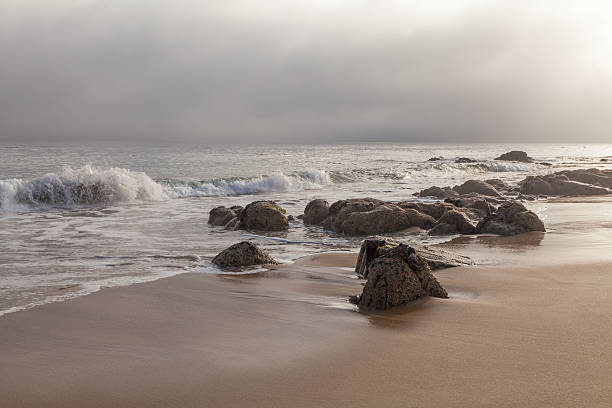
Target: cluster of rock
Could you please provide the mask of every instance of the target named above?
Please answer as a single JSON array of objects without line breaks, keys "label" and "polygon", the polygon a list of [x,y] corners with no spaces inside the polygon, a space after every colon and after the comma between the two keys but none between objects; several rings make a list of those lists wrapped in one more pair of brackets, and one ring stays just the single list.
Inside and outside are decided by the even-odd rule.
[{"label": "cluster of rock", "polygon": [[367,279],[361,295],[351,298],[352,302],[362,307],[385,310],[414,300],[426,296],[431,296],[441,298],[448,298],[447,292],[440,284],[432,273],[428,262],[410,246],[401,243],[397,245],[390,245],[384,240],[375,239],[363,241],[355,271],[360,277]]}]

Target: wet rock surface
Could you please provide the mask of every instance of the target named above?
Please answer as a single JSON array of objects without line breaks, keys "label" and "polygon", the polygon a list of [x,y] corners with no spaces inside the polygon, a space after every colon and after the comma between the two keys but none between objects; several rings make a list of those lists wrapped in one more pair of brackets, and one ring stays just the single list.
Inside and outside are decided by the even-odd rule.
[{"label": "wet rock surface", "polygon": [[317,199],[310,202],[306,207],[304,211],[303,220],[305,224],[310,224],[314,225],[319,224],[325,220],[329,215],[329,211],[330,207],[328,202],[321,199]]},{"label": "wet rock surface", "polygon": [[362,263],[367,261],[367,281],[361,295],[352,300],[361,307],[384,310],[406,303],[425,296],[444,298],[448,297],[446,290],[442,287],[433,274],[426,260],[416,253],[415,249],[405,244],[401,244],[394,246],[376,246],[378,242],[365,243],[364,254],[370,254],[367,258],[363,256]]},{"label": "wet rock surface", "polygon": [[288,217],[285,215],[286,211],[282,208],[272,201],[256,201],[247,205],[241,213],[240,212],[237,228],[249,230],[270,231],[283,231],[288,229]]},{"label": "wet rock surface", "polygon": [[208,224],[215,226],[224,226],[229,223],[232,219],[236,218],[242,210],[242,207],[233,207],[229,208],[222,206],[213,208],[209,214]]},{"label": "wet rock surface", "polygon": [[510,202],[501,205],[494,214],[486,217],[480,221],[476,228],[476,233],[488,233],[508,236],[509,235],[515,235],[527,232],[537,231],[542,232],[546,231],[543,223],[536,214],[528,210],[520,202]]},{"label": "wet rock surface", "polygon": [[241,267],[254,265],[271,264],[278,264],[275,260],[264,251],[251,242],[247,241],[244,241],[233,245],[223,251],[213,258],[212,263],[222,268],[237,267]]}]

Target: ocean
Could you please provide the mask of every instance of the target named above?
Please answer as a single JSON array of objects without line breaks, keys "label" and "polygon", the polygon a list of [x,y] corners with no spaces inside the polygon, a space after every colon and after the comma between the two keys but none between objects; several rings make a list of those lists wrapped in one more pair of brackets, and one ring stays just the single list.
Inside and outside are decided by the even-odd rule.
[{"label": "ocean", "polygon": [[[208,213],[215,206],[244,205],[254,200],[273,199],[295,217],[300,215],[308,202],[316,197],[332,201],[346,198],[371,197],[389,200],[416,199],[412,194],[432,185],[451,186],[472,179],[498,178],[508,182],[517,182],[527,175],[589,167],[612,168],[612,161],[601,161],[612,156],[612,145],[504,144],[435,145],[374,143],[369,144],[314,145],[220,146],[176,145],[170,146],[0,146],[0,315],[46,303],[76,297],[107,287],[133,284],[187,272],[219,273],[209,262],[212,257],[227,246],[245,239],[253,240],[281,262],[288,263],[302,256],[324,251],[355,250],[361,242],[359,238],[346,238],[295,221],[287,232],[259,234],[243,231],[230,231],[207,225]],[[492,159],[509,150],[524,150],[538,162],[533,164],[503,162]],[[432,243],[453,238],[433,238],[421,233],[396,233],[393,237]],[[528,203],[547,223],[545,202]],[[454,163],[459,156],[475,159],[475,163]],[[441,157],[440,161],[428,161],[433,157]]]}]

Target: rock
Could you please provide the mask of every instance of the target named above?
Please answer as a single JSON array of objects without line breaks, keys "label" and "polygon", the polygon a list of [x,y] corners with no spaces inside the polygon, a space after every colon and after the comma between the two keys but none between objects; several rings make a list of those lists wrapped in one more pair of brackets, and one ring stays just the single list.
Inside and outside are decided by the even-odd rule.
[{"label": "rock", "polygon": [[288,219],[285,213],[287,212],[272,201],[256,201],[247,205],[240,214],[238,228],[241,229],[265,231],[280,231],[288,229]]},{"label": "rock", "polygon": [[476,228],[476,233],[488,233],[502,235],[515,235],[532,231],[539,231],[544,232],[546,231],[543,223],[536,214],[528,210],[520,202],[512,201],[501,205],[497,210],[497,212],[487,217],[480,221]]},{"label": "rock", "polygon": [[[473,261],[467,257],[443,250],[437,246],[426,246],[414,243],[407,244],[416,250],[427,262],[431,270],[434,270],[467,265],[472,265]],[[380,236],[373,236],[363,241],[359,254],[355,270],[355,273],[362,278],[367,278],[368,274],[367,264],[376,256],[378,250],[384,247],[388,248],[398,245],[403,242]]]},{"label": "rock", "polygon": [[378,249],[376,255],[368,264],[368,278],[361,295],[355,301],[361,307],[385,310],[411,301],[421,297],[428,296],[443,298],[448,298],[448,294],[433,275],[425,259],[416,254],[414,249],[403,244],[390,248],[382,247]]},{"label": "rock", "polygon": [[462,195],[474,193],[487,196],[498,197],[501,195],[492,185],[480,180],[469,180],[461,185],[453,187],[453,191],[454,191]]},{"label": "rock", "polygon": [[443,157],[439,156],[435,156],[437,157],[432,157],[427,160],[431,162],[435,161],[439,161],[443,159]]},{"label": "rock", "polygon": [[435,222],[434,218],[413,209],[404,209],[396,205],[390,203],[386,203],[378,206],[369,211],[350,213],[336,231],[349,235],[369,235],[394,232],[402,230],[410,227],[431,228]]},{"label": "rock", "polygon": [[505,153],[494,159],[496,160],[511,161],[529,163],[533,163],[534,160],[532,158],[528,156],[526,152],[522,151],[512,151]]},{"label": "rock", "polygon": [[460,157],[455,160],[455,163],[473,163],[477,162],[477,160],[465,157]]},{"label": "rock", "polygon": [[487,179],[483,181],[492,186],[499,192],[504,192],[508,191],[512,188],[502,180],[500,179]]},{"label": "rock", "polygon": [[459,233],[455,224],[441,223],[439,222],[435,224],[433,228],[428,231],[428,234],[434,236],[450,235],[457,234]]},{"label": "rock", "polygon": [[[472,234],[475,232],[475,225],[462,213],[458,211],[453,210],[447,212],[439,219],[437,224],[434,227],[429,233],[431,235],[443,235],[443,231],[453,231],[449,233]],[[447,225],[454,226],[454,232],[452,228],[448,227]],[[437,225],[439,227],[436,229]]]},{"label": "rock", "polygon": [[554,165],[553,164],[548,162],[538,162],[537,164],[540,165],[549,167]]},{"label": "rock", "polygon": [[441,187],[433,186],[414,194],[415,196],[424,197],[433,197],[441,199],[450,198],[454,198],[459,197],[459,193],[453,190],[449,187]]},{"label": "rock", "polygon": [[225,226],[228,222],[237,217],[237,212],[232,209],[233,208],[229,208],[222,206],[213,208],[209,213],[208,224],[215,226]]},{"label": "rock", "polygon": [[474,210],[470,212],[472,212],[476,218],[482,217],[490,214],[495,211],[496,207],[490,203],[485,199],[488,197],[479,198],[470,197],[451,199],[450,197],[443,202],[454,205],[455,207],[464,208],[470,210]]},{"label": "rock", "polygon": [[328,202],[324,200],[320,199],[316,199],[310,202],[309,202],[304,211],[304,215],[303,219],[305,224],[317,225],[323,222],[328,216],[330,207]]},{"label": "rock", "polygon": [[270,264],[277,264],[277,262],[265,252],[249,241],[244,241],[233,245],[226,249],[213,258],[212,262],[216,265],[223,268],[232,267],[240,267],[253,265]]},{"label": "rock", "polygon": [[325,219],[321,225],[325,228],[337,232],[341,232],[343,223],[349,215],[355,212],[360,212],[373,210],[376,207],[384,203],[383,201],[371,198],[361,198],[357,199],[351,199],[335,201],[329,208],[329,216]]},{"label": "rock", "polygon": [[429,203],[425,203],[408,201],[404,201],[397,204],[399,206],[404,209],[414,209],[422,213],[430,216],[436,219],[438,219],[446,212],[455,208],[453,205],[442,202]]},{"label": "rock", "polygon": [[[611,194],[612,192],[610,189],[581,182],[569,180],[568,175],[560,173],[555,173],[545,176],[528,176],[518,184],[520,193],[530,195],[545,195],[568,196],[578,196],[601,195]],[[586,175],[580,176],[577,174],[572,174],[573,177],[580,178],[586,178]],[[599,180],[605,183],[605,180]]]},{"label": "rock", "polygon": [[612,188],[612,170],[602,170],[594,168],[590,169],[567,170],[554,173],[553,174],[566,177],[569,180],[602,187]]}]

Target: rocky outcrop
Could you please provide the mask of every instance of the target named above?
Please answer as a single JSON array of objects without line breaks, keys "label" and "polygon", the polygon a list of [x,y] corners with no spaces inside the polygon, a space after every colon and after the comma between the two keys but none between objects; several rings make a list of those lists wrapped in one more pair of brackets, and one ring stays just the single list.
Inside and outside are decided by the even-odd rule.
[{"label": "rocky outcrop", "polygon": [[528,176],[519,183],[519,190],[522,194],[539,195],[570,196],[580,196],[601,195],[612,194],[611,190],[605,187],[597,186],[576,181],[570,180],[566,174],[558,173],[554,173],[546,176]]},{"label": "rocky outcrop", "polygon": [[592,169],[584,169],[560,171],[552,174],[565,177],[569,180],[612,189],[612,170],[603,170],[594,168]]},{"label": "rocky outcrop", "polygon": [[223,251],[213,258],[212,262],[216,265],[222,268],[235,267],[241,267],[253,265],[272,264],[278,264],[275,260],[264,251],[259,248],[254,244],[248,241],[244,241],[233,245]]},{"label": "rocky outcrop", "polygon": [[427,160],[427,161],[431,162],[435,161],[439,161],[443,159],[443,157],[439,156],[434,156],[436,157],[432,157]]},{"label": "rocky outcrop", "polygon": [[385,246],[378,246],[367,263],[367,281],[361,295],[352,300],[361,307],[383,310],[406,303],[421,297],[428,296],[447,298],[448,294],[433,275],[425,259],[418,255],[413,248],[404,244],[391,247]]},{"label": "rocky outcrop", "polygon": [[429,232],[430,235],[466,234],[473,234],[476,228],[474,224],[467,218],[465,214],[455,210],[452,210],[447,212],[443,215]]},{"label": "rocky outcrop", "polygon": [[456,198],[461,195],[449,187],[443,187],[433,186],[414,194],[415,196],[422,197],[434,197],[440,199],[452,198]]},{"label": "rocky outcrop", "polygon": [[320,199],[316,199],[310,202],[309,202],[304,211],[303,220],[305,224],[317,225],[323,222],[329,215],[330,206],[328,202],[324,200]]},{"label": "rocky outcrop", "polygon": [[453,187],[453,191],[454,191],[461,195],[472,194],[472,193],[486,196],[499,197],[500,193],[493,186],[489,184],[484,181],[478,180],[469,180],[464,183],[460,185]]},{"label": "rocky outcrop", "polygon": [[509,161],[529,163],[533,163],[535,161],[530,157],[528,156],[526,152],[522,151],[512,151],[505,153],[494,159],[496,160]]},{"label": "rocky outcrop", "polygon": [[215,226],[224,226],[239,215],[242,210],[242,207],[236,206],[228,208],[223,206],[213,208],[209,213],[208,224]]},{"label": "rocky outcrop", "polygon": [[285,215],[286,211],[272,201],[256,201],[247,205],[240,214],[237,228],[249,230],[270,231],[282,231],[288,229],[288,217]]},{"label": "rocky outcrop", "polygon": [[404,209],[392,203],[382,203],[369,210],[348,212],[345,207],[341,214],[337,215],[332,225],[332,229],[337,232],[352,236],[363,235],[369,235],[394,232],[406,229],[410,227],[417,227],[425,229],[432,227],[435,222],[434,218],[413,209]]},{"label": "rocky outcrop", "polygon": [[452,204],[450,204],[443,202],[426,203],[410,201],[403,201],[397,204],[397,205],[405,209],[413,209],[430,216],[436,219],[438,219],[446,212],[455,208]]},{"label": "rocky outcrop", "polygon": [[520,202],[508,202],[500,206],[497,210],[497,212],[486,217],[479,222],[476,228],[476,233],[487,233],[501,235],[515,235],[527,232],[536,231],[546,232],[546,231],[543,223],[536,214],[528,210]]},{"label": "rocky outcrop", "polygon": [[[473,261],[469,258],[452,252],[446,251],[437,246],[427,246],[411,242],[407,245],[414,248],[417,253],[426,260],[431,270],[441,269],[468,265],[472,265]],[[367,265],[377,256],[379,249],[384,247],[388,248],[400,245],[400,241],[380,236],[374,236],[363,241],[359,254],[355,270],[355,273],[362,278],[367,278],[368,274]]]}]

